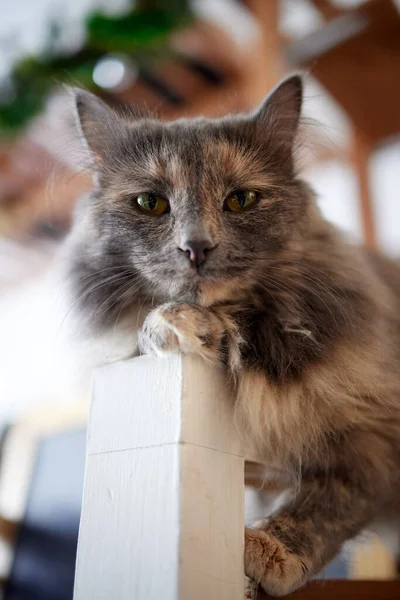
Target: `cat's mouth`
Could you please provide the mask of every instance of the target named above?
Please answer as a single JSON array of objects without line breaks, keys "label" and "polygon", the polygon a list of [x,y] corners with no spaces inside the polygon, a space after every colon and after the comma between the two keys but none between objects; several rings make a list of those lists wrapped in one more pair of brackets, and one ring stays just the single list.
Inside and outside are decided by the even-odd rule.
[{"label": "cat's mouth", "polygon": [[163,273],[156,274],[153,270],[150,278],[156,285],[160,292],[170,298],[178,298],[183,301],[199,302],[205,306],[216,302],[225,302],[237,297],[243,291],[249,288],[248,267],[241,265],[228,265],[223,268],[210,263],[196,268],[180,268],[172,267]]},{"label": "cat's mouth", "polygon": [[248,267],[241,265],[229,265],[222,268],[220,267],[214,267],[210,265],[205,264],[189,270],[185,272],[183,276],[193,279],[197,281],[203,281],[207,279],[214,280],[222,278],[233,277],[243,274],[248,271]]}]

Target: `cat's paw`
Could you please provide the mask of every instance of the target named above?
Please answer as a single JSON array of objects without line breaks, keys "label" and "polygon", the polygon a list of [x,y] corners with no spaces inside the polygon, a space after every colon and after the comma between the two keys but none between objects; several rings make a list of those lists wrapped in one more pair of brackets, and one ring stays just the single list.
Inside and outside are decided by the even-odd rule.
[{"label": "cat's paw", "polygon": [[260,529],[245,529],[245,569],[246,575],[261,585],[265,592],[270,595],[276,597],[285,596],[304,584],[308,577],[308,570],[304,559],[292,553],[280,542],[278,538]]},{"label": "cat's paw", "polygon": [[138,335],[139,347],[142,354],[148,354],[162,356],[172,352],[180,351],[185,354],[193,353],[198,355],[210,362],[218,362],[221,342],[224,332],[223,322],[215,313],[203,308],[187,304],[180,304],[171,302],[162,305],[151,312],[146,319]]}]

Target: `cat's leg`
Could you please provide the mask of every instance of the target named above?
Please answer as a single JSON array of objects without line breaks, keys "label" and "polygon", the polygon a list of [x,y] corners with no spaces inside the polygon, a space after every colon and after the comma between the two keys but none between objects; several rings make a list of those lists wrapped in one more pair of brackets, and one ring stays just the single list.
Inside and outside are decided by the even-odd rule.
[{"label": "cat's leg", "polygon": [[340,550],[344,542],[358,534],[373,518],[379,505],[380,485],[379,477],[375,480],[376,496],[361,483],[361,479],[349,479],[341,472],[337,471],[308,478],[302,482],[299,492],[289,504],[268,520],[258,523],[254,529],[246,529],[245,538],[245,570],[247,575],[259,583],[267,593],[273,596],[283,596],[295,590],[320,571]]}]

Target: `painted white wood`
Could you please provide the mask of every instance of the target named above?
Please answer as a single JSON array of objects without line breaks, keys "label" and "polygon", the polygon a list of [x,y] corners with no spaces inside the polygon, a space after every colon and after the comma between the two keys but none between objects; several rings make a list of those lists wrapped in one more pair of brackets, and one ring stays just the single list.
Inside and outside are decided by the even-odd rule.
[{"label": "painted white wood", "polygon": [[125,600],[242,600],[244,591],[243,560],[244,496],[244,462],[242,446],[234,426],[232,397],[223,373],[195,358],[176,355],[165,359],[142,357],[105,367],[96,374],[89,427],[85,487],[78,550],[74,600],[108,600],[112,597]]}]

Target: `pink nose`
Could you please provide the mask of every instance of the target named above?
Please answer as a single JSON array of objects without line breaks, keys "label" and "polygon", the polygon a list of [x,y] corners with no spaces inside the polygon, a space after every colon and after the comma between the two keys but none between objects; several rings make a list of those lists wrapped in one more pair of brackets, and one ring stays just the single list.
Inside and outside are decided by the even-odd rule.
[{"label": "pink nose", "polygon": [[198,267],[204,263],[206,259],[207,252],[213,248],[212,243],[208,240],[192,241],[188,241],[184,242],[180,248],[181,251],[185,252],[187,256],[190,261],[194,266]]}]

